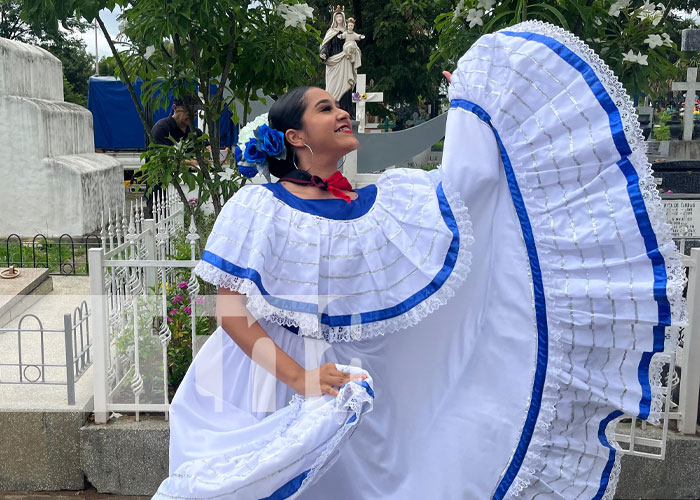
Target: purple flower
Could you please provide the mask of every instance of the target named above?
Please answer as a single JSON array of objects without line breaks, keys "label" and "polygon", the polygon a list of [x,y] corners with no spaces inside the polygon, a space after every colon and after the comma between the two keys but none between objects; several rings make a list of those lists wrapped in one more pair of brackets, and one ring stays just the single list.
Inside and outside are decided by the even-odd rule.
[{"label": "purple flower", "polygon": [[172,301],[175,305],[175,303],[180,303],[184,301],[183,297],[178,295],[173,298]]},{"label": "purple flower", "polygon": [[183,282],[178,284],[178,288],[182,289],[187,287],[188,285],[188,283],[187,282]]},{"label": "purple flower", "polygon": [[196,207],[198,200],[197,198],[192,198],[188,200],[188,202],[191,206]]},{"label": "purple flower", "polygon": [[172,323],[173,321],[173,319],[169,317],[167,317],[167,321],[168,323]]},{"label": "purple flower", "polygon": [[204,297],[199,297],[195,299],[195,303],[200,305],[205,304],[206,300]]},{"label": "purple flower", "polygon": [[191,315],[191,306],[186,306],[184,309],[185,312],[188,316]]},{"label": "purple flower", "polygon": [[176,309],[172,309],[168,314],[172,316],[176,315],[178,312],[178,310]]}]

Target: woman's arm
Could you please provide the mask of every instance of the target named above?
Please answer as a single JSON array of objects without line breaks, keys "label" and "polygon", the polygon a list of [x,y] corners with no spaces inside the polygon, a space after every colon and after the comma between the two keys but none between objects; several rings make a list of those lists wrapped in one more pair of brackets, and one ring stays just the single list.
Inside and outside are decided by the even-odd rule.
[{"label": "woman's arm", "polygon": [[362,376],[352,377],[348,374],[337,370],[335,363],[327,363],[313,370],[306,370],[274,343],[264,330],[253,317],[245,306],[245,296],[224,288],[219,288],[217,296],[217,317],[222,327],[238,346],[256,363],[301,395],[312,396],[323,394],[334,396],[338,394],[338,388],[351,380],[356,380],[366,378]]}]

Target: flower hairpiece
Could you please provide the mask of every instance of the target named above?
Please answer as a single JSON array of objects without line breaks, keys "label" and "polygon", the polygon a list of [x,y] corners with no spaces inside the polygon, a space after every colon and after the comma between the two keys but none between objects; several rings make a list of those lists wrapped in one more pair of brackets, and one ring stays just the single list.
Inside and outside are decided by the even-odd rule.
[{"label": "flower hairpiece", "polygon": [[287,153],[284,141],[284,134],[280,131],[271,128],[268,123],[268,113],[259,116],[241,129],[238,143],[234,151],[236,163],[239,171],[244,177],[253,178],[259,171],[264,174],[269,173],[268,158],[285,159]]}]

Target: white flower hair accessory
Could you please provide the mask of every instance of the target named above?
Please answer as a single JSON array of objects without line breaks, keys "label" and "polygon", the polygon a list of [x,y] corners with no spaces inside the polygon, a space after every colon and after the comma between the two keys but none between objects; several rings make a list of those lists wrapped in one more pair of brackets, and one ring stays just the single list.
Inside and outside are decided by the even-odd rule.
[{"label": "white flower hair accessory", "polygon": [[268,114],[266,113],[257,117],[242,128],[239,133],[239,140],[234,152],[239,172],[245,177],[252,178],[258,173],[262,173],[270,181],[268,158],[271,157],[282,160],[287,156],[283,133],[270,127],[268,121]]}]

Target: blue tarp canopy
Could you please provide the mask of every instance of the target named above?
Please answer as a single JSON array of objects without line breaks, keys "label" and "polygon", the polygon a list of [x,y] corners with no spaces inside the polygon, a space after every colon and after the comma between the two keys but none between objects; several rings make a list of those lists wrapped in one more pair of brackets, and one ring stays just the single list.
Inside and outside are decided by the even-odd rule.
[{"label": "blue tarp canopy", "polygon": [[[92,76],[89,81],[88,100],[88,109],[93,113],[93,120],[95,148],[107,150],[146,150],[146,138],[143,125],[125,84],[113,77],[98,77]],[[237,126],[232,122],[230,113],[226,108],[220,120],[221,147],[234,146],[237,138]],[[147,116],[152,124],[172,113],[172,96],[166,109],[146,109]],[[142,80],[138,79],[134,84],[134,88],[136,95],[140,100]]]}]

